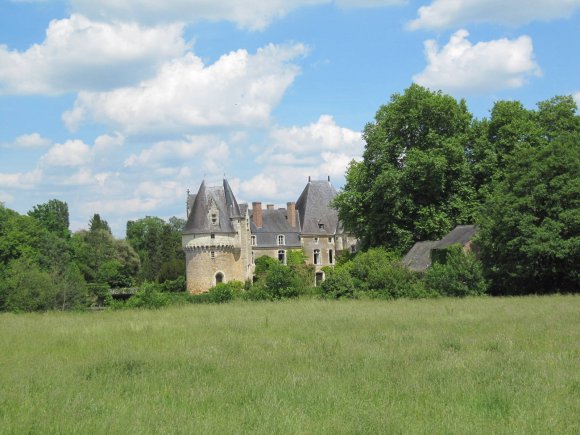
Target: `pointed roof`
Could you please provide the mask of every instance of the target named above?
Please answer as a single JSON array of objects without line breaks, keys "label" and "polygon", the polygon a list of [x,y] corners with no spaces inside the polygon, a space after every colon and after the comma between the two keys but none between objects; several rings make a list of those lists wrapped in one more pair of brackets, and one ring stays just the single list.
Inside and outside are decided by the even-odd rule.
[{"label": "pointed roof", "polygon": [[337,194],[336,190],[329,181],[309,181],[296,203],[296,208],[299,212],[300,224],[301,229],[304,234],[309,234],[330,235],[335,234],[339,227],[338,212],[330,206],[331,202]]},{"label": "pointed roof", "polygon": [[[240,208],[230,187],[228,182],[224,178],[222,186],[213,186],[207,187],[203,180],[193,202],[184,231],[185,234],[196,233],[221,232],[231,233],[235,231],[230,218],[238,218],[242,216]],[[216,208],[219,216],[217,224],[210,223],[210,210]]]}]

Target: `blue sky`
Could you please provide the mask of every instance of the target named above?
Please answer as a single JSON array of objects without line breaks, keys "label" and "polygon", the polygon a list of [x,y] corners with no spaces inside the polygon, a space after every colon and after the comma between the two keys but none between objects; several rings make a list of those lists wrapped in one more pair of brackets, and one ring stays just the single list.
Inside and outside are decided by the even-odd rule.
[{"label": "blue sky", "polygon": [[0,202],[22,213],[55,197],[68,203],[73,231],[85,227],[93,213],[98,213],[110,223],[116,235],[123,238],[126,221],[148,215],[185,217],[185,189],[196,190],[202,179],[218,184],[225,173],[240,201],[283,203],[297,198],[309,176],[321,179],[330,176],[335,186],[341,188],[347,162],[360,157],[365,145],[359,133],[394,92],[401,92],[413,82],[466,99],[476,118],[486,117],[495,100],[516,99],[530,107],[555,95],[572,94],[580,103],[580,0],[268,0],[166,0],[158,3],[145,0],[0,0]]}]

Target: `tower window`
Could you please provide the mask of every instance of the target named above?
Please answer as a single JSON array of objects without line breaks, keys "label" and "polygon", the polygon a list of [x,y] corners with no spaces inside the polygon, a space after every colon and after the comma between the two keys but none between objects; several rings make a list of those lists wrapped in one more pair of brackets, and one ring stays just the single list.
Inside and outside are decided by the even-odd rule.
[{"label": "tower window", "polygon": [[256,241],[256,237],[257,236],[253,235],[251,237],[251,246],[255,246],[257,245]]},{"label": "tower window", "polygon": [[212,213],[211,216],[211,221],[213,225],[216,225],[217,223],[217,213]]},{"label": "tower window", "polygon": [[211,233],[211,237],[210,235],[211,239],[215,239],[215,234],[213,233]]},{"label": "tower window", "polygon": [[285,245],[285,236],[283,235],[278,235],[278,245],[280,246]]},{"label": "tower window", "polygon": [[223,273],[219,272],[215,275],[215,277],[216,285],[220,283],[224,282],[224,277]]},{"label": "tower window", "polygon": [[211,259],[215,259],[215,251],[210,251],[210,257]]},{"label": "tower window", "polygon": [[333,264],[333,251],[331,248],[328,252],[329,260],[329,264]]},{"label": "tower window", "polygon": [[314,239],[314,243],[317,244],[319,243],[319,237],[315,237]]},{"label": "tower window", "polygon": [[319,249],[315,249],[314,252],[313,257],[314,263],[315,265],[319,265],[321,264],[320,251]]}]

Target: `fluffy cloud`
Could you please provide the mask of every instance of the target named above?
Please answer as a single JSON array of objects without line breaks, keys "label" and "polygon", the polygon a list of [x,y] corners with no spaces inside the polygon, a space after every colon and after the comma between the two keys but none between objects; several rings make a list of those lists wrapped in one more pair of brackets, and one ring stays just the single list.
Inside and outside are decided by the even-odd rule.
[{"label": "fluffy cloud", "polygon": [[273,20],[284,16],[292,11],[303,7],[334,3],[346,7],[361,7],[384,6],[404,3],[406,0],[364,0],[360,1],[350,0],[247,0],[243,1],[235,0],[166,0],[162,2],[156,2],[148,0],[70,0],[74,10],[99,19],[137,21],[148,23],[180,21],[185,22],[195,22],[203,20],[216,21],[226,20],[236,23],[239,27],[254,30],[264,29]]},{"label": "fluffy cloud", "polygon": [[41,148],[49,146],[51,144],[51,140],[44,138],[38,133],[34,133],[30,134],[20,135],[14,142],[14,147],[19,148]]},{"label": "fluffy cloud", "polygon": [[45,40],[40,44],[36,44],[23,52],[9,50],[6,46],[0,45],[0,94],[54,94],[84,90],[106,90],[138,81],[152,75],[163,61],[182,55],[189,48],[181,36],[183,26],[179,24],[164,25],[151,28],[145,28],[133,23],[105,23],[92,21],[80,15],[72,15],[70,18],[52,21],[47,29]]},{"label": "fluffy cloud", "polygon": [[41,181],[43,174],[41,170],[37,168],[32,171],[24,173],[19,172],[17,173],[0,173],[0,187],[6,188],[29,189],[33,188]]},{"label": "fluffy cloud", "polygon": [[467,30],[458,30],[450,39],[447,45],[440,49],[434,40],[425,41],[425,52],[428,64],[423,72],[413,76],[414,82],[424,86],[436,89],[442,89],[449,92],[493,92],[501,89],[521,87],[529,76],[538,76],[542,73],[533,58],[533,48],[531,39],[527,36],[522,36],[514,40],[502,39],[478,43],[474,45],[467,39],[468,34]]},{"label": "fluffy cloud", "polygon": [[91,148],[80,140],[70,140],[62,144],[56,144],[41,159],[42,163],[49,166],[62,166],[67,167],[81,166],[87,164],[92,158]]},{"label": "fluffy cloud", "polygon": [[551,20],[557,18],[570,16],[580,5],[580,0],[512,0],[508,1],[500,0],[434,0],[430,5],[419,7],[418,18],[407,24],[410,29],[428,28],[437,29],[460,26],[474,22],[496,22],[513,25],[519,25],[538,20]]},{"label": "fluffy cloud", "polygon": [[245,50],[240,50],[224,55],[212,65],[206,66],[200,58],[191,53],[165,64],[154,79],[142,81],[138,86],[121,88],[108,92],[81,92],[72,110],[64,113],[63,118],[68,127],[73,130],[86,119],[117,126],[130,133],[149,131],[174,131],[180,128],[195,126],[199,127],[240,125],[247,126],[263,125],[268,122],[271,112],[299,72],[299,68],[289,62],[307,51],[301,43],[290,46],[267,45],[252,56]]}]

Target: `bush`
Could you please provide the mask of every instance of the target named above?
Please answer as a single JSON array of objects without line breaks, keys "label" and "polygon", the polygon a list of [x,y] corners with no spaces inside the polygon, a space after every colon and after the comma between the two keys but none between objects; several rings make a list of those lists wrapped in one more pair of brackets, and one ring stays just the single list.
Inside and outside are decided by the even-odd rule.
[{"label": "bush", "polygon": [[428,270],[425,276],[425,284],[427,288],[438,293],[447,296],[460,296],[481,295],[486,293],[488,287],[483,275],[483,270],[480,262],[470,253],[464,253],[460,245],[455,245],[448,248],[436,258],[437,259]]},{"label": "bush", "polygon": [[126,306],[132,308],[140,308],[155,309],[163,307],[169,304],[170,298],[165,294],[160,291],[158,285],[151,283],[144,283],[139,291],[126,302]]},{"label": "bush", "polygon": [[278,263],[270,266],[264,280],[264,289],[271,297],[273,299],[292,298],[300,295],[303,289],[300,281],[296,273],[293,269]]},{"label": "bush", "polygon": [[244,287],[244,283],[235,280],[227,283],[218,283],[215,287],[210,288],[208,292],[192,296],[192,302],[195,303],[217,303],[216,304],[228,302],[238,297],[241,297]]},{"label": "bush", "polygon": [[346,268],[338,266],[333,270],[326,270],[326,279],[322,282],[320,286],[323,297],[333,298],[337,299],[342,298],[353,298],[355,293],[355,284],[352,277]]},{"label": "bush", "polygon": [[186,281],[184,276],[180,276],[173,280],[167,280],[160,285],[161,291],[166,292],[186,292]]},{"label": "bush", "polygon": [[106,284],[90,283],[92,284],[87,284],[87,289],[89,294],[89,298],[93,301],[90,305],[100,307],[106,306],[110,306],[113,300],[110,289],[110,287]]}]

